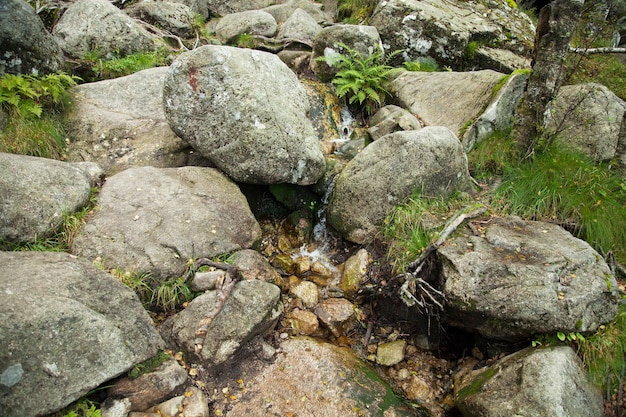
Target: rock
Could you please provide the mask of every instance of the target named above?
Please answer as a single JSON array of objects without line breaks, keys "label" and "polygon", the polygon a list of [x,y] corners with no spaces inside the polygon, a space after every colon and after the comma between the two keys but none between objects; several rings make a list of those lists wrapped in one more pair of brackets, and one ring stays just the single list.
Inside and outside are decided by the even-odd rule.
[{"label": "rock", "polygon": [[100,405],[100,409],[101,417],[127,417],[131,411],[131,402],[127,397],[122,399],[107,399]]},{"label": "rock", "polygon": [[298,40],[307,45],[312,45],[313,41],[322,28],[311,15],[301,8],[297,8],[285,22],[281,26],[277,35],[277,39],[293,39]]},{"label": "rock", "polygon": [[319,24],[330,23],[328,17],[324,11],[322,11],[322,5],[318,3],[307,0],[289,0],[283,3],[271,5],[267,7],[263,8],[263,10],[273,15],[277,23],[280,25],[287,21],[294,14],[297,9],[302,9],[307,13]]},{"label": "rock", "polygon": [[162,168],[143,167],[128,169],[109,178],[98,196],[98,206],[93,215],[75,238],[72,249],[74,253],[93,260],[97,258],[108,268],[119,268],[139,274],[149,273],[152,279],[159,281],[181,275],[189,259],[214,257],[218,255],[253,246],[260,240],[261,230],[238,187],[216,169],[200,167]]},{"label": "rock", "polygon": [[164,340],[190,357],[206,366],[213,366],[222,364],[232,359],[239,349],[256,336],[264,333],[275,325],[283,310],[280,300],[280,289],[274,285],[256,280],[250,280],[237,283],[231,295],[226,301],[222,310],[215,318],[205,337],[203,349],[199,354],[195,353],[194,346],[195,333],[198,329],[199,323],[210,312],[214,309],[218,296],[216,291],[207,292],[194,299],[186,309],[171,317],[162,324],[159,329]]},{"label": "rock", "polygon": [[142,0],[142,1],[131,5],[124,9],[125,13],[134,18],[144,21],[162,28],[176,35],[189,38],[194,36],[194,12],[188,5],[180,3],[166,1]]},{"label": "rock", "polygon": [[626,103],[606,87],[600,84],[590,83],[584,84],[563,86],[559,90],[555,99],[550,103],[547,133],[555,135],[557,141],[568,146],[573,146],[597,162],[604,162],[609,161],[615,157],[623,158],[625,155],[616,155],[621,124],[626,112]]},{"label": "rock", "polygon": [[180,55],[172,65],[165,82],[164,97],[166,115],[172,129],[235,181],[260,184],[291,183],[306,185],[314,183],[323,175],[325,163],[317,136],[307,116],[310,104],[303,87],[291,70],[274,55],[265,52],[221,46],[204,46]]},{"label": "rock", "polygon": [[372,260],[367,250],[363,248],[357,251],[356,253],[346,260],[340,282],[340,287],[346,297],[351,299],[356,295],[362,284],[367,278],[367,273],[368,267]]},{"label": "rock", "polygon": [[214,290],[216,287],[216,282],[223,280],[227,272],[223,270],[213,270],[211,271],[200,271],[195,273],[194,277],[191,282],[190,287],[192,291],[197,292],[203,292],[209,290]]},{"label": "rock", "polygon": [[294,296],[301,301],[304,308],[311,308],[315,306],[318,302],[318,289],[317,285],[312,282],[308,281],[303,281],[298,284],[290,289],[290,293]]},{"label": "rock", "polygon": [[256,279],[278,285],[282,280],[280,275],[260,253],[251,249],[244,249],[234,253],[230,259],[234,265],[238,267],[244,279]]},{"label": "rock", "polygon": [[396,205],[403,203],[417,190],[426,196],[444,196],[456,191],[468,191],[470,187],[466,156],[461,144],[453,133],[445,127],[426,127],[420,130],[397,132],[383,137],[368,146],[346,165],[341,173],[336,177],[335,186],[330,198],[327,210],[327,223],[341,233],[346,239],[358,243],[364,243],[370,241],[378,231],[384,219]]},{"label": "rock", "polygon": [[41,20],[34,10],[27,2],[20,0],[3,0],[0,4],[0,50],[2,54],[0,58],[0,77],[5,73],[18,75],[23,74],[45,75],[45,74],[58,72],[64,69],[65,63],[61,49],[51,34],[47,32]]},{"label": "rock", "polygon": [[233,13],[243,12],[249,10],[257,10],[269,6],[275,2],[275,0],[208,0],[206,1],[209,12],[213,15],[220,17]]},{"label": "rock", "polygon": [[390,342],[382,343],[378,345],[376,353],[376,363],[385,366],[391,366],[401,362],[404,358],[407,345],[406,340],[396,340]]},{"label": "rock", "polygon": [[270,38],[276,34],[277,30],[277,23],[272,15],[266,12],[259,10],[251,10],[229,14],[220,19],[215,28],[215,32],[218,38],[225,43],[230,43],[235,41],[239,36],[244,34],[253,35],[258,35]]},{"label": "rock", "polygon": [[447,301],[446,310],[448,323],[465,330],[477,332],[487,338],[512,341],[528,338],[538,334],[546,334],[595,331],[601,324],[611,321],[617,313],[617,282],[602,257],[587,244],[556,225],[542,222],[523,221],[518,218],[511,217],[503,219],[494,218],[486,229],[484,237],[461,235],[451,239],[437,251],[442,267],[443,292]]},{"label": "rock", "polygon": [[83,84],[71,90],[73,104],[65,114],[65,123],[72,142],[68,149],[68,160],[73,161],[93,161],[103,168],[107,174],[111,175],[132,167],[151,166],[162,168],[184,166],[188,161],[188,157],[191,147],[174,133],[167,122],[163,106],[163,83],[169,67],[160,67],[140,71],[131,75],[115,79]]},{"label": "rock", "polygon": [[454,382],[456,403],[465,417],[501,417],[510,416],[512,412],[521,417],[566,416],[599,417],[603,415],[603,402],[599,390],[590,383],[585,370],[575,352],[567,345],[538,349],[528,348],[505,357],[491,366],[473,371],[461,381]]},{"label": "rock", "polygon": [[166,399],[187,381],[188,376],[186,370],[178,364],[174,358],[170,358],[157,368],[152,371],[134,378],[127,377],[119,380],[108,390],[108,396],[114,398],[126,398],[130,400],[131,404],[131,411],[142,411]]},{"label": "rock", "polygon": [[355,313],[353,304],[345,298],[330,298],[321,301],[313,310],[319,319],[332,333],[336,337],[344,336],[349,330],[353,328],[356,323]]},{"label": "rock", "polygon": [[104,0],[79,0],[68,7],[53,29],[53,33],[62,50],[68,55],[75,58],[81,58],[91,52],[96,52],[106,56],[110,54],[124,56],[140,52],[152,51],[163,45],[159,39],[144,29],[134,20],[108,1]]},{"label": "rock", "polygon": [[[334,60],[339,54],[347,54],[347,50],[339,45],[340,43],[359,53],[363,56],[368,56],[376,52],[381,45],[380,37],[376,28],[372,26],[337,24],[323,29],[319,32],[314,41],[313,50],[310,62],[310,68],[322,82],[330,82],[338,71],[337,67],[333,66]],[[322,56],[326,60],[319,60]]]},{"label": "rock", "polygon": [[416,117],[406,110],[400,107],[393,105],[387,105],[378,110],[371,118],[368,123],[369,127],[367,131],[372,140],[376,140],[383,136],[397,131],[418,130],[422,127],[420,122]]},{"label": "rock", "polygon": [[183,412],[185,417],[210,417],[208,405],[210,401],[206,394],[199,389],[192,386],[186,392],[184,396],[183,405]]},{"label": "rock", "polygon": [[102,271],[86,260],[64,253],[40,252],[0,252],[0,330],[0,398],[3,416],[12,417],[28,417],[53,413],[81,397],[97,386],[125,372],[138,363],[152,357],[163,344],[150,318],[133,292],[110,275]]},{"label": "rock", "polygon": [[[404,61],[414,61],[424,57],[434,58],[442,66],[450,66],[454,71],[489,69],[501,71],[513,66],[517,69],[530,66],[524,57],[528,56],[533,47],[535,29],[530,19],[520,10],[509,7],[506,1],[493,0],[482,4],[451,1],[443,5],[436,0],[389,0],[378,4],[368,23],[378,28],[385,47],[388,51],[403,50],[402,57]],[[510,56],[505,56],[504,62],[497,61],[498,56],[493,54],[486,59],[487,52],[481,46],[511,51],[519,57],[513,65]],[[462,95],[455,93],[455,98]]]},{"label": "rock", "polygon": [[292,328],[297,331],[301,335],[310,336],[314,334],[318,331],[319,327],[319,322],[316,315],[310,311],[295,309],[288,314],[288,318]]},{"label": "rock", "polygon": [[421,120],[425,126],[445,126],[460,137],[468,123],[478,118],[491,101],[494,89],[504,75],[490,70],[470,72],[425,72],[403,71],[390,82],[390,91],[397,99],[397,104],[406,109]]},{"label": "rock", "polygon": [[485,139],[497,131],[505,131],[512,127],[517,104],[523,96],[529,74],[526,72],[517,72],[508,76],[504,83],[498,90],[495,96],[489,103],[485,110],[465,133],[462,138],[464,149],[468,152]]},{"label": "rock", "polygon": [[251,416],[266,417],[295,415],[300,416],[333,417],[344,415],[385,416],[413,416],[424,417],[430,414],[423,408],[414,409],[394,394],[390,387],[377,376],[376,372],[365,363],[358,359],[347,349],[305,338],[294,338],[281,343],[281,353],[275,362],[269,366],[249,383],[245,395],[239,401],[235,402],[228,413],[228,417],[246,417]]},{"label": "rock", "polygon": [[82,170],[67,163],[50,159],[4,153],[0,153],[0,194],[2,198],[0,205],[0,240],[18,243],[44,239],[59,231],[66,213],[74,213],[88,204],[90,196],[90,179]]}]

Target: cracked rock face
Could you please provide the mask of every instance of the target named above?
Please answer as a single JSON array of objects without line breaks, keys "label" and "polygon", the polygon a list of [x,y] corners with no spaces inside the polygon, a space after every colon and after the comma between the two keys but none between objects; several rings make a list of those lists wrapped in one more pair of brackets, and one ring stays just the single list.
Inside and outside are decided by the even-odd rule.
[{"label": "cracked rock face", "polygon": [[260,239],[261,233],[259,225],[251,212],[246,199],[235,184],[215,169],[202,167],[164,168],[143,167],[128,169],[108,179],[98,198],[98,208],[79,233],[73,244],[72,252],[93,260],[98,258],[108,268],[119,268],[137,273],[149,273],[157,280],[180,276],[188,259],[204,257],[210,258],[225,253],[251,247]]},{"label": "cracked rock face", "polygon": [[599,325],[611,321],[617,313],[617,282],[602,257],[585,242],[576,238],[557,225],[541,222],[526,222],[514,217],[504,219],[494,219],[484,231],[484,236],[462,235],[450,240],[446,245],[438,249],[438,256],[442,264],[442,288],[447,300],[446,310],[450,324],[492,339],[515,341],[538,334],[553,334],[557,332],[584,332],[596,330]]},{"label": "cracked rock face", "polygon": [[301,185],[312,185],[322,176],[325,163],[317,135],[308,116],[310,104],[304,88],[290,69],[273,54],[257,51],[224,46],[209,45],[181,55],[171,66],[165,81],[164,92],[164,103],[167,120],[174,131],[235,181],[256,184],[291,183]]}]

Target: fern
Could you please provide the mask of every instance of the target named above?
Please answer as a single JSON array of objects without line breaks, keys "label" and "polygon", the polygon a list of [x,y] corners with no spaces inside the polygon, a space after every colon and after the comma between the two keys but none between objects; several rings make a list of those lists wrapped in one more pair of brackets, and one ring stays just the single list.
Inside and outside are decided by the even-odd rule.
[{"label": "fern", "polygon": [[399,69],[389,65],[390,60],[402,52],[394,51],[385,58],[382,51],[379,47],[373,54],[365,55],[340,42],[337,46],[348,52],[329,58],[323,57],[317,58],[338,70],[332,82],[336,87],[336,93],[339,98],[343,98],[349,104],[354,106],[358,105],[367,116],[372,114],[383,105],[386,97],[392,95],[384,86],[390,76]]},{"label": "fern", "polygon": [[18,117],[26,117],[31,116],[40,117],[44,107],[51,108],[61,103],[66,98],[66,94],[68,88],[76,84],[78,77],[62,74],[51,74],[40,77],[29,75],[21,75],[5,74],[0,80],[0,106],[10,113],[15,111]]}]

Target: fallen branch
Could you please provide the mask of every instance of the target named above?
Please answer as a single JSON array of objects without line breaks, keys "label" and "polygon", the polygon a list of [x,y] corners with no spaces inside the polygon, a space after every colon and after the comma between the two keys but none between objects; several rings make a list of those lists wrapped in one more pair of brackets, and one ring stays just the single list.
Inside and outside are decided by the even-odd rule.
[{"label": "fallen branch", "polygon": [[436,241],[429,244],[417,259],[408,265],[407,271],[404,275],[405,280],[400,289],[400,297],[405,304],[410,307],[416,305],[427,311],[430,305],[435,305],[440,309],[444,309],[442,303],[438,301],[437,296],[440,300],[445,298],[444,294],[426,281],[417,276],[421,271],[428,257],[440,247],[448,238],[450,234],[454,231],[467,219],[477,217],[485,213],[486,209],[482,207],[477,208],[470,212],[468,212],[472,207],[459,210],[448,222],[439,236]]},{"label": "fallen branch", "polygon": [[216,305],[205,318],[200,321],[198,329],[195,333],[194,348],[196,354],[201,354],[207,333],[214,320],[224,307],[225,303],[231,295],[236,283],[242,280],[243,278],[238,268],[232,265],[212,261],[204,258],[194,262],[194,271],[203,266],[210,266],[227,271],[223,278],[216,281],[217,300]]},{"label": "fallen branch", "polygon": [[593,48],[578,48],[570,47],[569,52],[576,53],[584,55],[594,54],[607,53],[626,53],[626,48],[607,47]]}]

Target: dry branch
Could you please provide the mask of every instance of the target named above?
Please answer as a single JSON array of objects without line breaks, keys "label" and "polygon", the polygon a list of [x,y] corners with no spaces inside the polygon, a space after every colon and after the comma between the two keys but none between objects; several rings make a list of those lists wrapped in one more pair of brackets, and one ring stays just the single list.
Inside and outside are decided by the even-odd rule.
[{"label": "dry branch", "polygon": [[217,299],[216,306],[211,310],[207,316],[200,321],[198,329],[195,333],[194,348],[196,354],[200,354],[203,350],[203,346],[208,330],[217,316],[222,310],[226,302],[231,295],[236,283],[242,280],[242,276],[238,268],[232,265],[212,261],[204,258],[194,262],[194,271],[203,266],[210,266],[227,271],[224,277],[216,282]]},{"label": "dry branch", "polygon": [[483,206],[468,212],[472,207],[459,210],[448,222],[439,236],[436,241],[431,243],[421,254],[416,260],[408,265],[407,271],[404,275],[404,282],[400,289],[400,297],[405,304],[410,307],[416,305],[427,311],[432,304],[443,310],[443,305],[437,299],[444,299],[444,294],[422,279],[417,276],[421,271],[428,257],[440,247],[448,238],[450,234],[454,231],[467,219],[476,217],[484,214],[486,210]]},{"label": "dry branch", "polygon": [[591,48],[578,48],[570,47],[569,52],[585,55],[594,54],[619,53],[626,53],[626,48],[607,47]]}]

